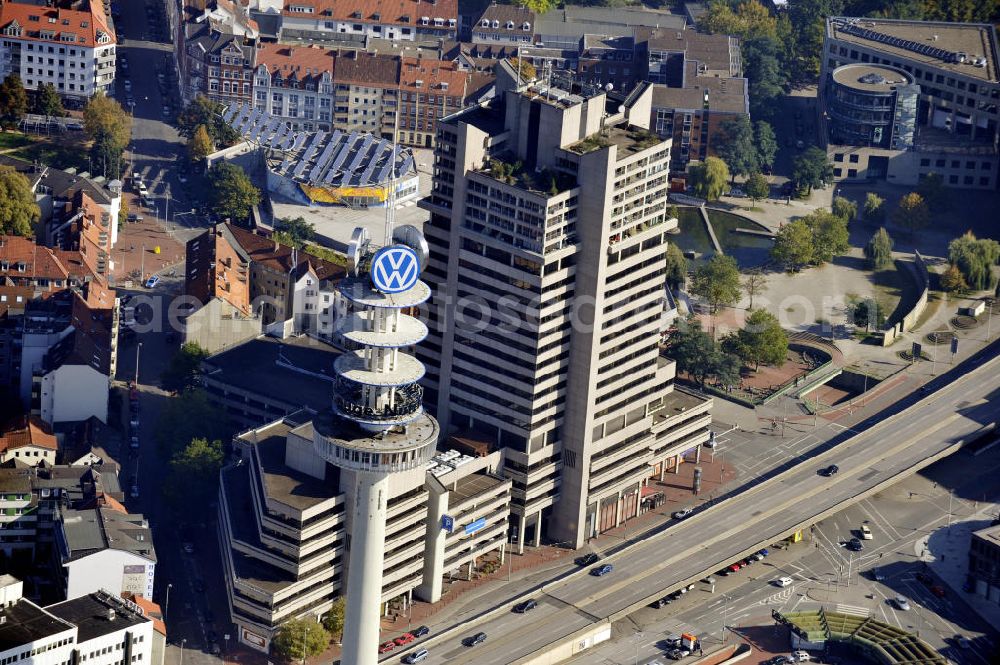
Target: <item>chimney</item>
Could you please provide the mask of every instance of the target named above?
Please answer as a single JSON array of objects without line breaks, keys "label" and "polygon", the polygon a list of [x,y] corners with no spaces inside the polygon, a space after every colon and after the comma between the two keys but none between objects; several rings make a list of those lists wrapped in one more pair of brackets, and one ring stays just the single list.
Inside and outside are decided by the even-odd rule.
[{"label": "chimney", "polygon": [[107,611],[106,617],[108,621],[114,621],[116,617],[116,613],[114,609],[112,608],[108,608]]}]

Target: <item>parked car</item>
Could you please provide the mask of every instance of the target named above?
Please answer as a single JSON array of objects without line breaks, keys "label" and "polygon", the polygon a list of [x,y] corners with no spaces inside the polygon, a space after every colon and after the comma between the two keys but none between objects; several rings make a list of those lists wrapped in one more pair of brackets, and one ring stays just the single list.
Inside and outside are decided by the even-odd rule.
[{"label": "parked car", "polygon": [[836,464],[832,464],[823,468],[818,471],[819,475],[826,477],[831,477],[839,472],[839,468]]},{"label": "parked car", "polygon": [[604,576],[612,572],[613,568],[612,564],[605,564],[591,570],[590,573],[593,576],[599,577]]},{"label": "parked car", "polygon": [[381,644],[378,649],[378,653],[382,654],[387,653],[393,650],[396,645],[392,641],[388,641]]},{"label": "parked car", "polygon": [[672,517],[677,520],[682,520],[686,518],[693,513],[693,508],[688,507],[674,512],[672,513]]},{"label": "parked car", "polygon": [[861,538],[864,540],[872,540],[873,536],[872,532],[870,528],[867,524],[862,524],[860,528]]},{"label": "parked car", "polygon": [[862,541],[858,538],[854,537],[856,538],[851,538],[847,544],[847,548],[852,551],[859,552],[863,550],[864,548]]},{"label": "parked car", "polygon": [[512,608],[515,613],[523,614],[537,607],[537,602],[533,599],[529,599],[517,604]]},{"label": "parked car", "polygon": [[811,657],[809,653],[803,650],[796,650],[791,654],[791,658],[792,662],[807,662],[811,661]]},{"label": "parked car", "polygon": [[903,611],[910,611],[910,605],[907,598],[900,595],[896,595],[893,601],[897,608]]},{"label": "parked car", "polygon": [[600,558],[598,554],[594,553],[590,553],[583,556],[576,558],[575,561],[576,564],[582,567],[590,566],[597,562]]},{"label": "parked car", "polygon": [[394,644],[397,646],[403,646],[412,642],[416,639],[415,635],[409,632],[401,635],[393,640]]},{"label": "parked car", "polygon": [[777,655],[765,661],[763,661],[761,665],[784,665],[788,663],[792,662],[790,658],[786,656],[782,655]]},{"label": "parked car", "polygon": [[667,652],[667,656],[674,660],[679,660],[690,655],[691,652],[685,648],[681,647],[679,648],[675,648]]},{"label": "parked car", "polygon": [[423,661],[430,655],[427,649],[420,649],[406,656],[402,660],[402,662],[409,665]]},{"label": "parked car", "polygon": [[475,634],[466,638],[462,640],[463,645],[467,647],[472,647],[480,644],[486,641],[488,635],[484,632],[479,632]]},{"label": "parked car", "polygon": [[745,193],[742,189],[734,187],[726,194],[730,197],[738,198],[742,198],[747,197]]},{"label": "parked car", "polygon": [[655,609],[659,609],[668,605],[673,601],[669,596],[664,596],[650,603],[650,607]]},{"label": "parked car", "polygon": [[419,638],[429,634],[430,630],[428,626],[423,625],[412,631],[411,631],[415,638]]},{"label": "parked car", "polygon": [[148,289],[153,289],[157,285],[161,278],[157,275],[153,275],[149,277],[145,283],[145,287]]},{"label": "parked car", "polygon": [[787,576],[783,576],[774,581],[777,586],[781,587],[785,587],[790,586],[794,582],[793,578]]}]

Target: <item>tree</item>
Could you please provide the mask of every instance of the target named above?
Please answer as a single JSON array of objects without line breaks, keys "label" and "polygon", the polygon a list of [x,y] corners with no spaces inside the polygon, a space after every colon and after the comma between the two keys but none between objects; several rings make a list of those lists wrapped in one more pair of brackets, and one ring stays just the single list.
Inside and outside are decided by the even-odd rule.
[{"label": "tree", "polygon": [[122,177],[123,153],[131,138],[131,118],[116,101],[99,92],[90,99],[84,110],[84,127],[87,135],[93,142],[91,149],[91,157],[94,170],[99,170],[109,179]]},{"label": "tree", "polygon": [[516,57],[508,58],[508,63],[514,68],[524,82],[533,81],[537,79],[537,72],[535,67],[530,62]]},{"label": "tree", "polygon": [[881,222],[884,218],[884,199],[875,193],[867,192],[863,208],[863,214],[865,221],[872,223]]},{"label": "tree", "polygon": [[211,441],[229,439],[230,431],[226,422],[220,418],[217,410],[209,403],[206,393],[200,389],[189,389],[168,400],[160,413],[154,437],[163,458],[171,459],[178,451],[183,450],[193,439],[200,438]]},{"label": "tree", "polygon": [[666,273],[666,282],[671,289],[676,290],[686,281],[687,275],[687,261],[681,249],[673,242],[667,244],[666,259],[667,264]]},{"label": "tree", "polygon": [[930,221],[930,212],[922,197],[915,192],[910,192],[902,197],[897,207],[893,212],[892,219],[894,223],[912,232],[926,227]]},{"label": "tree", "polygon": [[17,172],[15,168],[8,166],[0,166],[0,235],[16,235],[28,237],[33,236],[33,225],[40,217],[40,209],[31,190],[31,184],[25,176]]},{"label": "tree", "polygon": [[15,74],[9,74],[0,84],[0,130],[6,131],[17,126],[28,110],[28,98],[20,77]]},{"label": "tree", "polygon": [[947,208],[948,200],[948,191],[944,183],[942,176],[934,172],[930,172],[920,181],[917,187],[917,192],[924,200],[931,211],[940,211]]},{"label": "tree", "polygon": [[868,331],[878,330],[885,324],[886,318],[883,309],[875,299],[868,298],[856,302],[848,303],[848,316],[855,326],[863,327]]},{"label": "tree", "polygon": [[213,101],[199,94],[180,114],[177,119],[179,133],[188,138],[192,137],[199,126],[204,125],[216,147],[228,147],[240,140],[240,133],[225,122],[222,115],[224,108],[222,104]]},{"label": "tree", "polygon": [[222,441],[218,439],[210,441],[203,438],[194,438],[184,448],[173,456],[169,463],[166,480],[164,484],[164,495],[176,510],[186,510],[193,506],[209,504],[215,497],[218,490],[218,477],[224,458]]},{"label": "tree", "polygon": [[738,384],[741,378],[742,363],[739,357],[735,354],[719,351],[712,358],[710,364],[710,375],[713,376],[716,382],[724,386],[730,386]]},{"label": "tree", "polygon": [[720,133],[713,146],[718,156],[726,163],[733,179],[738,175],[748,175],[758,169],[758,159],[753,130],[747,117],[741,115],[729,119],[723,122],[720,128]]},{"label": "tree", "polygon": [[[748,88],[751,118],[772,118],[778,105],[774,102],[784,93],[784,88],[787,83],[787,70],[782,63],[786,50],[780,39],[774,36],[767,35],[746,39],[742,45],[743,71],[748,80]],[[760,139],[758,135],[758,150],[761,150]]]},{"label": "tree", "polygon": [[804,219],[797,219],[781,227],[775,237],[775,241],[771,251],[771,258],[787,269],[797,269],[812,262],[814,253],[813,240],[813,235],[812,231]]},{"label": "tree", "polygon": [[710,334],[702,330],[700,323],[693,318],[682,322],[671,336],[668,343],[668,355],[676,361],[678,370],[688,374],[700,386],[704,386],[705,378],[711,374],[710,370],[718,352],[716,345]]},{"label": "tree", "polygon": [[740,300],[741,290],[740,273],[735,259],[730,256],[718,254],[713,256],[710,260],[696,269],[690,289],[691,293],[700,297],[708,302],[713,313],[721,306],[731,306]]},{"label": "tree", "polygon": [[61,117],[65,115],[65,111],[63,106],[61,97],[51,83],[46,83],[41,86],[36,93],[35,98],[35,109],[37,113],[48,116],[57,117]]},{"label": "tree", "polygon": [[961,273],[970,289],[976,291],[988,289],[992,289],[996,283],[993,268],[1000,258],[1000,243],[991,239],[978,239],[971,231],[949,242],[949,260]]},{"label": "tree", "polygon": [[518,0],[517,4],[522,7],[526,7],[536,14],[544,14],[556,7],[554,0]]},{"label": "tree", "polygon": [[341,595],[334,600],[331,608],[323,618],[323,626],[336,640],[340,637],[343,631],[345,614],[345,596]]},{"label": "tree", "polygon": [[812,263],[819,264],[831,261],[835,257],[848,251],[850,247],[849,238],[849,233],[846,220],[824,210],[818,209],[803,218],[812,233],[812,242],[813,250]]},{"label": "tree", "polygon": [[300,216],[296,218],[281,218],[276,221],[275,225],[275,229],[285,234],[292,239],[294,246],[300,246],[305,243],[314,242],[316,235],[315,226]]},{"label": "tree", "polygon": [[210,186],[211,209],[222,218],[229,218],[235,222],[243,222],[249,219],[253,207],[259,203],[261,199],[260,191],[253,185],[242,169],[229,162],[219,162],[210,168],[208,175]]},{"label": "tree", "polygon": [[161,375],[162,386],[165,390],[173,392],[180,392],[196,385],[202,360],[208,356],[208,352],[196,343],[190,342],[182,345],[179,350],[175,353],[168,366]]},{"label": "tree", "polygon": [[743,39],[748,39],[754,37],[776,36],[777,30],[776,19],[763,4],[754,0],[745,0],[739,3],[713,2],[709,4],[708,10],[700,20],[699,27],[706,32],[735,35]]},{"label": "tree", "polygon": [[858,206],[854,201],[837,195],[833,200],[832,205],[832,210],[833,214],[849,223],[857,217]]},{"label": "tree", "polygon": [[326,649],[330,641],[330,635],[322,625],[313,619],[308,617],[297,619],[291,619],[281,625],[274,639],[274,646],[276,651],[280,656],[289,661],[301,661],[308,657],[319,655]]},{"label": "tree", "polygon": [[770,185],[766,178],[761,173],[755,172],[750,174],[744,185],[744,190],[753,203],[759,200],[766,198],[770,192]]},{"label": "tree", "polygon": [[187,142],[187,149],[189,157],[192,162],[201,163],[214,151],[214,144],[205,125],[199,125]]},{"label": "tree", "polygon": [[754,297],[761,294],[766,289],[767,281],[767,277],[759,267],[746,272],[742,284],[743,291],[749,298],[749,305],[748,309],[753,309],[753,305]]},{"label": "tree", "polygon": [[964,277],[958,267],[953,264],[940,276],[940,286],[943,291],[948,292],[962,292],[969,289]]},{"label": "tree", "polygon": [[722,345],[725,350],[728,345],[745,363],[753,363],[755,370],[762,364],[781,366],[786,360],[788,348],[788,337],[775,316],[765,310],[752,310],[747,318],[743,328],[729,335]]},{"label": "tree", "polygon": [[884,227],[880,227],[878,231],[874,234],[864,248],[864,253],[866,260],[866,264],[870,270],[886,270],[893,266],[892,250],[894,242]]},{"label": "tree", "polygon": [[756,143],[756,149],[758,161],[760,166],[769,168],[773,166],[779,147],[773,128],[767,121],[759,120],[754,125],[754,131]]},{"label": "tree", "polygon": [[707,157],[702,163],[692,165],[689,169],[691,183],[696,195],[707,200],[716,200],[726,191],[730,177],[726,164],[722,159],[715,157]]},{"label": "tree", "polygon": [[793,161],[792,178],[800,187],[805,186],[807,189],[807,193],[811,193],[812,189],[821,186],[832,178],[833,168],[828,159],[826,152],[815,146],[811,146],[803,152],[796,155]]}]

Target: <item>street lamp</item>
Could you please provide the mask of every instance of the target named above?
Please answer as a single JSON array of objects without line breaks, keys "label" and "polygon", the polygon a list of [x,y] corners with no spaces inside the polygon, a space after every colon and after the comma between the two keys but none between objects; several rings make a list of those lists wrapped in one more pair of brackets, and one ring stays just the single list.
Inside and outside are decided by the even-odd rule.
[{"label": "street lamp", "polygon": [[135,382],[137,388],[139,385],[139,367],[140,353],[142,346],[142,342],[137,343],[136,355]]},{"label": "street lamp", "polygon": [[728,607],[731,599],[728,594],[722,594],[725,600],[724,606],[724,610],[722,628],[722,644],[725,645],[727,637],[726,633],[727,627]]},{"label": "street lamp", "polygon": [[183,665],[184,653],[185,646],[186,644],[186,638],[182,638],[181,643],[181,648],[180,661],[179,665]]},{"label": "street lamp", "polygon": [[169,600],[170,592],[172,584],[168,583],[166,593],[166,597],[164,605],[164,621],[165,623],[168,615]]}]

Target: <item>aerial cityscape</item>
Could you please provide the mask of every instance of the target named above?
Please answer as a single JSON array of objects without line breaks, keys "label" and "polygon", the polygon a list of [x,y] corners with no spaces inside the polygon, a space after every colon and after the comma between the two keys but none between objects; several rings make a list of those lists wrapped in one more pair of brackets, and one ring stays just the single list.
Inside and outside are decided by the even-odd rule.
[{"label": "aerial cityscape", "polygon": [[1000,277],[1000,3],[988,0],[364,0],[0,0],[0,665],[462,665],[1000,664],[1000,323],[992,324]]}]

